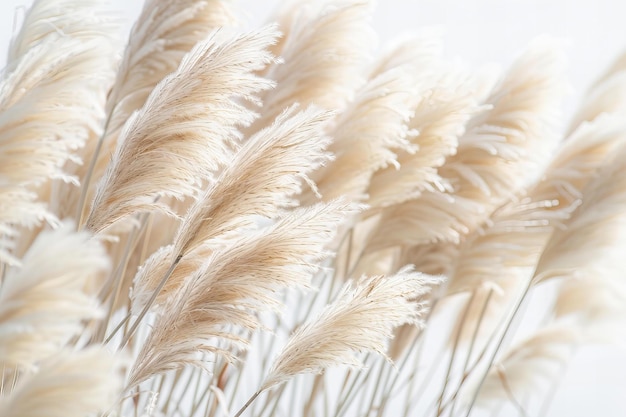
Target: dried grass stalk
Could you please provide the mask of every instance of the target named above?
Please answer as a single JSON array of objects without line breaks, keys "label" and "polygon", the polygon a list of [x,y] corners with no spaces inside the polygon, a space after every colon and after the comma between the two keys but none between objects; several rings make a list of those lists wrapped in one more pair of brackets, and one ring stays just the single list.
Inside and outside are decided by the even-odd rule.
[{"label": "dried grass stalk", "polygon": [[253,71],[262,68],[274,58],[264,49],[278,37],[275,28],[270,26],[259,31],[242,35],[228,41],[219,41],[215,35],[197,45],[184,59],[177,71],[164,79],[151,94],[143,108],[132,116],[121,135],[120,143],[100,184],[86,226],[97,233],[123,218],[140,211],[160,210],[171,214],[170,208],[154,200],[161,197],[181,198],[197,194],[202,183],[211,177],[213,172],[227,163],[232,143],[239,135],[236,128],[251,123],[255,114],[235,101],[236,98],[257,102],[255,94],[264,89],[270,88],[273,84],[254,75]]},{"label": "dried grass stalk", "polygon": [[465,131],[465,126],[471,117],[484,109],[479,106],[474,92],[462,87],[462,83],[457,80],[448,81],[444,78],[436,81],[436,85],[426,84],[420,93],[418,104],[413,108],[414,115],[410,121],[410,128],[420,133],[411,141],[418,147],[417,152],[400,152],[397,161],[400,167],[389,167],[375,173],[368,189],[369,196],[368,203],[375,207],[383,207],[401,203],[419,197],[424,191],[437,192],[451,191],[451,185],[438,174],[438,169],[445,163],[446,159],[457,152],[458,140]]},{"label": "dried grass stalk", "polygon": [[82,417],[108,411],[119,397],[121,385],[120,361],[101,347],[93,347],[78,351],[65,350],[40,363],[37,373],[22,376],[14,390],[8,395],[0,396],[0,415],[7,417]]},{"label": "dried grass stalk", "polygon": [[174,253],[178,255],[185,254],[201,245],[208,240],[239,228],[253,225],[257,216],[268,218],[276,217],[283,209],[297,205],[292,196],[301,192],[303,181],[315,187],[306,175],[324,164],[330,157],[325,151],[330,139],[323,134],[322,126],[331,117],[331,113],[311,107],[296,113],[296,106],[292,106],[281,114],[272,125],[262,130],[249,139],[224,169],[216,180],[189,210],[174,242]]},{"label": "dried grass stalk", "polygon": [[254,126],[263,127],[269,123],[286,108],[296,103],[306,106],[314,104],[326,109],[335,110],[343,107],[354,91],[365,80],[359,74],[372,49],[374,34],[369,23],[372,7],[369,0],[320,1],[291,9],[293,13],[290,26],[285,28],[284,47],[278,52],[285,64],[274,65],[267,73],[267,77],[277,82],[282,88],[267,92],[263,97],[264,104],[261,117]]},{"label": "dried grass stalk", "polygon": [[150,93],[161,80],[171,73],[177,70],[185,55],[192,50],[197,43],[204,40],[216,29],[234,24],[235,20],[227,2],[222,0],[179,0],[175,1],[157,0],[148,0],[144,4],[141,14],[131,32],[121,65],[107,104],[107,113],[110,118],[107,128],[107,134],[112,135],[119,131],[134,111],[142,108]]},{"label": "dried grass stalk", "polygon": [[22,260],[22,267],[10,270],[3,281],[0,293],[0,361],[4,366],[11,367],[32,368],[36,362],[49,356],[58,350],[74,336],[83,331],[82,321],[98,317],[100,312],[95,296],[85,291],[101,274],[109,271],[109,260],[102,245],[85,232],[73,232],[73,224],[66,222],[58,230],[42,232],[33,243]]},{"label": "dried grass stalk", "polygon": [[[329,200],[341,196],[345,196],[355,201],[366,200],[366,192],[372,175],[377,171],[391,165],[397,166],[397,151],[416,152],[416,147],[408,140],[418,132],[409,129],[407,123],[413,114],[412,108],[415,92],[415,82],[412,76],[412,67],[405,68],[394,68],[377,76],[357,91],[355,99],[347,107],[334,121],[329,133],[334,139],[328,149],[337,157],[323,169],[316,173],[313,177],[323,198]],[[312,193],[308,193],[304,199],[310,202],[313,198]]]},{"label": "dried grass stalk", "polygon": [[[50,201],[49,180],[57,179],[76,184],[77,179],[65,173],[64,166],[67,162],[81,163],[76,153],[93,133],[100,130],[99,124],[102,118],[106,91],[113,76],[113,56],[115,52],[115,25],[110,19],[102,18],[87,31],[83,22],[94,18],[92,12],[88,7],[78,7],[70,17],[59,16],[50,11],[51,2],[35,2],[33,14],[28,15],[24,26],[13,42],[12,60],[4,70],[0,87],[0,219],[1,229],[11,229],[16,226],[34,227],[44,221],[55,222],[43,201]],[[43,21],[57,23],[67,29],[67,35],[61,35],[49,28],[42,31]],[[6,262],[9,248],[5,246],[0,255]]]},{"label": "dried grass stalk", "polygon": [[[145,2],[142,11],[133,28],[115,82],[107,100],[105,133],[99,142],[94,140],[84,152],[86,159],[96,158],[80,170],[81,178],[88,176],[99,179],[103,174],[117,143],[122,128],[133,112],[142,108],[151,92],[160,81],[178,68],[185,55],[199,42],[205,40],[214,29],[234,24],[235,19],[227,2],[222,0],[179,0],[175,1],[163,0],[150,0]],[[90,168],[94,171],[87,174]]]},{"label": "dried grass stalk", "polygon": [[608,159],[596,177],[587,184],[582,193],[582,203],[565,224],[566,228],[555,230],[547,244],[538,262],[533,282],[535,284],[551,278],[602,274],[603,269],[611,265],[619,264],[623,259],[623,252],[626,248],[626,214],[623,209],[626,202],[626,144],[622,144]]},{"label": "dried grass stalk", "polygon": [[307,287],[311,276],[320,269],[320,261],[330,254],[323,249],[333,236],[338,225],[356,207],[335,201],[327,204],[319,204],[308,208],[298,209],[269,226],[256,231],[246,231],[231,239],[224,248],[215,251],[201,268],[186,278],[180,287],[175,290],[163,307],[163,311],[139,354],[129,380],[129,388],[154,375],[189,364],[207,369],[198,356],[198,352],[221,354],[230,361],[237,361],[237,356],[225,345],[235,348],[245,348],[247,341],[241,334],[242,330],[255,331],[261,326],[257,314],[263,311],[280,309],[280,303],[274,293],[295,286]]},{"label": "dried grass stalk", "polygon": [[393,206],[383,211],[378,229],[367,250],[373,251],[402,244],[407,245],[425,244],[441,240],[459,242],[461,237],[480,225],[494,209],[520,192],[534,178],[528,178],[528,173],[541,166],[555,145],[558,138],[552,127],[554,117],[564,90],[562,56],[551,44],[538,43],[522,56],[512,67],[504,78],[493,90],[485,102],[494,106],[491,110],[482,112],[470,120],[465,135],[459,139],[458,153],[447,160],[437,173],[452,186],[451,193],[425,192],[417,199]]},{"label": "dried grass stalk", "polygon": [[146,301],[145,296],[156,290],[172,263],[179,263],[156,300],[160,305],[164,300],[165,295],[180,286],[184,278],[201,264],[203,259],[211,255],[215,245],[211,240],[240,228],[253,227],[260,218],[273,218],[279,215],[283,210],[297,203],[290,197],[300,192],[303,180],[308,181],[307,174],[317,168],[329,158],[324,151],[330,140],[323,133],[322,125],[331,117],[331,113],[312,108],[296,113],[294,107],[287,110],[269,127],[259,132],[247,141],[201,198],[191,207],[178,231],[174,243],[155,252],[146,262],[137,274],[133,309],[140,307]]},{"label": "dried grass stalk", "polygon": [[[582,123],[579,127],[564,143],[538,183],[528,191],[525,198],[505,204],[495,211],[485,226],[470,237],[463,245],[465,255],[472,253],[465,261],[473,260],[480,262],[482,252],[483,265],[493,266],[493,262],[487,261],[488,251],[493,255],[499,245],[506,245],[507,252],[500,257],[500,262],[504,267],[532,268],[536,263],[554,229],[565,229],[564,224],[578,205],[583,195],[583,190],[594,177],[610,155],[618,149],[626,138],[626,127],[619,117],[604,115],[596,118],[592,123]],[[467,290],[486,281],[498,281],[494,275],[477,264],[465,265],[468,269],[464,271],[463,260],[457,266],[460,280],[451,279],[450,291]],[[469,271],[477,271],[474,276]],[[478,281],[473,281],[472,277],[477,277]]]},{"label": "dried grass stalk", "polygon": [[[451,271],[447,293],[452,294],[465,291],[476,291],[478,296],[474,298],[473,306],[464,317],[459,317],[457,324],[465,327],[461,339],[472,337],[473,330],[481,319],[481,336],[490,334],[507,307],[513,303],[521,288],[519,284],[525,282],[540,257],[545,245],[555,228],[561,228],[577,206],[582,190],[605,160],[606,156],[622,143],[625,132],[622,122],[612,117],[604,116],[598,118],[592,123],[583,123],[563,145],[546,171],[542,180],[529,190],[526,197],[518,201],[509,202],[497,209],[483,227],[469,235],[460,247]],[[495,286],[496,290],[491,296],[487,314],[482,315],[482,306],[486,293]]]},{"label": "dried grass stalk", "polygon": [[[7,62],[9,67],[13,65],[39,43],[45,40],[48,36],[61,34],[66,37],[84,40],[102,38],[108,38],[118,46],[119,20],[108,11],[108,7],[98,0],[35,0],[25,14],[20,31],[11,40],[8,53]],[[105,58],[110,61],[110,55]],[[101,50],[104,56],[105,50]]]},{"label": "dried grass stalk", "polygon": [[302,373],[319,373],[330,366],[345,365],[361,368],[361,363],[354,354],[358,352],[374,352],[386,357],[386,343],[392,336],[392,331],[395,327],[408,323],[422,325],[421,317],[425,311],[425,306],[413,301],[428,292],[430,284],[440,283],[440,279],[415,272],[410,268],[403,268],[395,275],[387,277],[381,276],[360,279],[357,283],[349,282],[344,286],[334,302],[326,307],[316,318],[307,322],[296,330],[275,360],[273,365],[261,388],[261,392]]}]

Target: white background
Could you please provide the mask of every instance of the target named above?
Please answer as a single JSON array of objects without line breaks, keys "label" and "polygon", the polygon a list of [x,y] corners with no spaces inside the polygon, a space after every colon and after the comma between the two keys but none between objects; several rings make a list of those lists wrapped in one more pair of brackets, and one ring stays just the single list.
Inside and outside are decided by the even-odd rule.
[{"label": "white background", "polygon": [[[599,74],[626,48],[626,0],[427,0],[379,0],[373,23],[383,42],[397,35],[434,25],[441,25],[445,31],[446,53],[449,58],[461,58],[471,65],[478,66],[489,63],[508,64],[534,36],[544,34],[554,35],[565,39],[570,68],[569,74],[573,92],[564,108],[567,113],[571,112],[589,84]],[[583,348],[570,366],[548,415],[574,417],[593,416],[616,417],[626,415],[626,352],[617,348]],[[31,3],[26,0],[0,0],[0,37],[3,41],[0,47],[0,63],[4,62],[6,46],[12,31],[15,10],[18,6]],[[239,7],[249,15],[248,25],[258,26],[279,1],[238,1]],[[113,0],[113,6],[120,10],[130,23],[141,7],[141,0]]]}]

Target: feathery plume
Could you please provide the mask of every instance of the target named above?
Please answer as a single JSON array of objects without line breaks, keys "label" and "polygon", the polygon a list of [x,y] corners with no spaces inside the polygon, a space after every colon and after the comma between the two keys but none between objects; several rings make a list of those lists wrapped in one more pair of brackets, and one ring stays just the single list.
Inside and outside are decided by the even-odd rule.
[{"label": "feathery plume", "polygon": [[[461,335],[461,340],[471,336],[477,323],[481,319],[481,334],[490,334],[506,307],[511,304],[521,289],[519,285],[527,280],[528,275],[537,262],[554,229],[562,227],[577,206],[583,188],[605,160],[606,156],[622,143],[626,133],[623,122],[612,117],[603,116],[590,123],[583,123],[565,142],[544,174],[544,178],[528,191],[527,196],[518,201],[509,202],[494,211],[485,225],[468,236],[460,246],[449,275],[450,279],[446,289],[447,295],[470,290],[476,292],[472,306],[465,315],[457,319],[466,329]],[[482,314],[483,304],[491,291],[487,314]]]},{"label": "feathery plume", "polygon": [[[624,227],[620,218],[619,208],[614,206],[616,217],[604,211],[604,219],[609,223],[603,223],[601,217],[594,220],[598,222],[595,227],[592,225],[594,208],[588,206],[589,214],[575,214],[575,216],[588,217],[589,225],[583,226],[584,220],[580,219],[573,227],[584,227],[578,232],[582,233],[589,228],[594,234],[590,236],[573,234],[571,238],[582,237],[585,245],[588,238],[594,238],[596,232],[601,245],[607,245],[600,260],[585,255],[584,261],[585,265],[580,266],[581,259],[571,266],[577,268],[560,284],[554,310],[556,317],[574,314],[593,320],[612,315],[616,317],[623,315],[623,308],[626,291],[622,278],[625,272],[620,251],[625,246],[619,229]],[[562,188],[571,192],[572,188],[577,191],[572,198],[582,198],[583,205],[577,210],[584,210],[584,204],[591,197],[589,195],[593,183],[597,186],[601,175],[607,175],[604,170],[598,173],[590,169],[599,167],[610,159],[615,150],[626,143],[626,128],[620,116],[611,117],[603,114],[587,127],[598,126],[598,133],[594,141],[587,141],[588,146],[581,149],[580,156],[571,162],[589,171],[586,178],[592,179],[594,175],[598,176],[584,191],[576,190],[574,181],[566,182]],[[617,239],[609,248],[608,243],[601,235],[605,230],[611,230],[606,239]],[[595,156],[595,164],[587,162],[581,155]],[[607,210],[611,210],[610,204],[617,204],[607,201],[603,203],[597,202],[601,207],[606,203]],[[614,193],[623,192],[616,183]],[[565,231],[559,230],[556,234],[561,234]],[[557,249],[552,247],[553,254]],[[620,163],[615,159],[612,163]],[[579,183],[581,179],[574,177]],[[585,127],[584,123],[579,130]]]},{"label": "feathery plume", "polygon": [[5,73],[0,89],[0,178],[5,185],[37,186],[51,178],[59,178],[76,182],[64,174],[62,168],[76,150],[81,147],[88,136],[88,130],[97,128],[102,113],[92,104],[99,102],[101,97],[96,90],[106,64],[94,49],[102,46],[100,42],[63,38],[54,33],[29,50],[19,61],[13,71]]},{"label": "feathery plume", "polygon": [[419,78],[429,78],[437,72],[433,63],[439,63],[443,54],[443,34],[440,29],[432,28],[427,28],[416,35],[399,38],[386,45],[372,66],[370,73],[370,78],[374,78],[383,73],[393,68],[400,67],[408,65],[414,68],[416,75],[419,71]]},{"label": "feathery plume", "polygon": [[114,85],[107,103],[107,113],[110,118],[107,128],[107,135],[116,135],[134,111],[142,108],[150,93],[161,80],[178,68],[185,55],[192,50],[197,43],[206,39],[212,31],[220,27],[232,25],[235,20],[227,2],[222,0],[179,0],[175,1],[159,0],[149,0],[144,3],[142,11],[130,34],[129,41]]},{"label": "feathery plume", "polygon": [[[92,2],[76,3],[72,13],[60,14],[53,1],[36,1],[27,15],[23,26],[13,41],[9,55],[9,62],[2,75],[0,90],[0,228],[6,231],[0,250],[0,260],[17,265],[15,255],[9,256],[12,245],[5,236],[16,236],[15,226],[31,228],[45,222],[55,225],[55,219],[43,201],[50,201],[50,180],[54,179],[76,184],[78,179],[66,173],[64,166],[69,162],[80,163],[77,152],[91,135],[99,131],[104,107],[105,95],[113,75],[117,22],[109,17],[94,17],[100,8],[93,10],[89,7]],[[55,24],[63,31],[62,35],[53,30]],[[89,31],[84,22],[91,22]]]},{"label": "feathery plume", "polygon": [[22,376],[15,388],[10,394],[0,397],[0,415],[7,417],[82,417],[109,410],[120,393],[121,383],[121,374],[119,370],[120,361],[101,347],[92,347],[77,351],[65,350],[42,362],[37,372]]},{"label": "feathery plume", "polygon": [[465,135],[460,139],[457,155],[442,167],[441,176],[458,179],[457,193],[468,198],[477,195],[491,197],[490,206],[498,206],[502,201],[512,197],[533,178],[528,178],[528,169],[542,168],[560,138],[554,127],[555,118],[566,89],[564,78],[564,54],[560,47],[546,39],[538,39],[512,66],[504,78],[494,89],[486,102],[494,107],[490,110],[482,112],[470,121]]},{"label": "feathery plume", "polygon": [[12,39],[9,48],[7,62],[9,66],[13,65],[32,48],[52,34],[84,40],[104,37],[117,40],[117,33],[119,29],[119,21],[108,10],[108,6],[97,0],[35,0],[24,17],[21,29]]},{"label": "feathery plume", "polygon": [[342,289],[335,302],[329,305],[314,319],[306,323],[297,329],[275,360],[269,374],[265,379],[260,391],[268,389],[302,373],[318,373],[328,367],[340,365],[360,367],[361,363],[355,356],[355,352],[374,352],[386,357],[386,341],[392,337],[392,329],[406,323],[421,325],[421,317],[425,309],[424,305],[412,301],[428,292],[429,284],[439,283],[441,279],[414,272],[408,267],[400,270],[397,274],[388,277],[382,276],[361,279],[355,284],[348,282]]},{"label": "feathery plume", "polygon": [[55,231],[44,231],[36,239],[22,260],[22,267],[9,270],[2,284],[0,295],[0,362],[6,366],[29,368],[36,362],[54,353],[66,342],[82,330],[81,321],[97,317],[101,314],[95,297],[85,292],[85,288],[97,277],[109,270],[109,261],[103,246],[86,232],[73,232],[73,224],[66,222]]},{"label": "feathery plume", "polygon": [[122,128],[133,113],[143,107],[149,95],[159,82],[178,68],[183,58],[198,42],[206,40],[213,30],[233,23],[234,19],[226,1],[220,0],[147,0],[131,31],[127,47],[125,48],[122,61],[118,69],[116,79],[107,98],[104,129],[97,139],[89,142],[82,152],[82,156],[86,163],[75,168],[76,175],[81,178],[82,188],[79,194],[72,189],[64,189],[64,200],[68,201],[67,205],[80,217],[87,215],[90,203],[96,187],[94,179],[100,179],[104,173],[117,144]]},{"label": "feathery plume", "polygon": [[374,235],[368,250],[372,251],[403,244],[408,245],[424,244],[442,240],[459,242],[461,237],[480,225],[492,211],[509,199],[513,198],[534,178],[528,178],[528,173],[542,165],[557,141],[551,125],[563,91],[561,54],[550,43],[537,43],[514,64],[501,82],[495,87],[486,103],[494,106],[490,110],[481,112],[470,120],[465,133],[459,140],[458,151],[438,171],[439,175],[451,185],[452,190],[449,194],[438,191],[422,193],[419,198],[389,207],[382,212],[378,229]]},{"label": "feathery plume", "polygon": [[188,364],[207,368],[197,357],[197,351],[222,354],[231,362],[237,359],[228,349],[220,348],[213,338],[217,338],[237,348],[244,348],[248,342],[238,333],[243,329],[253,331],[261,327],[257,314],[262,311],[280,309],[280,303],[274,296],[275,292],[294,286],[307,287],[310,278],[320,267],[320,261],[330,254],[323,249],[333,236],[339,223],[357,207],[338,201],[295,210],[272,225],[255,231],[246,231],[229,241],[225,247],[215,251],[199,270],[187,277],[166,303],[158,320],[139,354],[129,380],[129,387],[134,386],[153,375]]},{"label": "feathery plume", "polygon": [[301,192],[302,180],[315,187],[306,175],[324,164],[329,158],[325,151],[330,139],[322,134],[322,125],[331,117],[331,113],[311,107],[294,114],[296,105],[281,113],[271,126],[262,130],[248,140],[222,172],[215,182],[189,211],[179,230],[174,242],[174,253],[184,254],[212,238],[231,230],[252,225],[254,221],[252,215],[273,218],[283,209],[298,204],[291,197]]},{"label": "feathery plume", "polygon": [[[343,196],[348,197],[355,201],[364,200],[368,185],[374,172],[391,165],[397,166],[397,151],[415,152],[416,147],[410,144],[409,138],[417,133],[409,129],[407,123],[413,113],[411,108],[415,93],[415,82],[409,68],[393,68],[371,80],[357,91],[354,101],[348,104],[346,109],[333,122],[333,126],[328,134],[334,139],[328,150],[337,157],[325,167],[314,174],[313,178],[323,198],[327,200]],[[307,193],[303,199],[309,201],[313,200],[311,193]]]},{"label": "feathery plume", "polygon": [[[277,118],[273,125],[257,133],[246,142],[206,192],[190,209],[179,229],[173,244],[164,248],[150,257],[135,277],[137,294],[151,292],[158,288],[159,282],[173,262],[180,257],[178,265],[166,284],[166,293],[179,286],[190,271],[198,268],[200,260],[210,255],[214,246],[210,241],[237,229],[253,226],[259,217],[274,218],[284,209],[297,203],[290,197],[300,193],[302,180],[309,181],[306,176],[327,160],[328,156],[324,151],[330,139],[323,135],[322,127],[332,114],[312,107],[296,113],[293,106]],[[164,295],[159,295],[158,302],[163,300]]]},{"label": "feathery plume", "polygon": [[401,152],[397,160],[399,167],[389,167],[375,173],[368,189],[369,196],[368,203],[375,207],[383,207],[401,203],[416,198],[424,191],[438,192],[451,191],[451,186],[438,173],[438,169],[444,164],[447,158],[457,152],[458,139],[464,133],[466,124],[471,117],[484,110],[479,106],[474,93],[461,87],[458,82],[447,83],[443,78],[434,86],[427,85],[421,93],[417,104],[413,110],[414,114],[408,127],[420,133],[412,141],[418,148],[416,152]]},{"label": "feathery plume", "polygon": [[601,274],[605,265],[613,265],[623,259],[623,252],[626,248],[626,214],[622,208],[626,203],[626,143],[622,143],[618,149],[608,156],[608,161],[599,171],[597,176],[587,184],[582,193],[582,203],[574,212],[563,228],[555,230],[545,247],[537,266],[533,280],[535,284],[551,278]]},{"label": "feathery plume", "polygon": [[255,94],[272,86],[271,82],[257,77],[252,72],[263,67],[273,59],[265,49],[278,36],[275,28],[270,26],[259,31],[239,36],[229,41],[218,41],[215,34],[207,40],[198,44],[185,58],[176,72],[168,76],[153,91],[142,109],[134,114],[125,126],[120,143],[98,188],[86,226],[97,234],[121,219],[139,211],[161,210],[166,213],[172,213],[167,205],[154,201],[161,197],[181,198],[197,194],[203,180],[210,179],[211,173],[227,163],[231,144],[239,135],[235,127],[249,125],[255,114],[233,100],[238,98],[257,103]]},{"label": "feathery plume", "polygon": [[289,28],[285,29],[284,47],[278,52],[285,64],[274,65],[267,73],[267,77],[276,81],[280,88],[266,93],[262,97],[264,104],[261,116],[254,126],[259,127],[265,126],[286,108],[296,103],[306,106],[314,104],[325,109],[336,110],[342,107],[358,86],[365,81],[359,76],[362,66],[367,60],[372,47],[374,35],[369,23],[372,7],[369,0],[338,0],[336,1],[322,1],[317,4],[298,5]]}]

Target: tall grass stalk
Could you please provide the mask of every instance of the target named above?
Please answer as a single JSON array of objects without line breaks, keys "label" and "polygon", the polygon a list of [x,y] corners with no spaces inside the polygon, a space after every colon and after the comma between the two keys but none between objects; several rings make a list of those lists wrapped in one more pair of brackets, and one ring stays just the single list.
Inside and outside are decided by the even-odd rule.
[{"label": "tall grass stalk", "polygon": [[[619,343],[626,327],[626,262],[626,93],[626,61],[623,56],[594,83],[565,130],[559,115],[567,90],[565,56],[559,44],[545,37],[532,43],[508,69],[497,75],[447,61],[440,33],[425,31],[379,47],[370,20],[376,9],[371,0],[316,0],[282,5],[267,23],[249,32],[237,29],[238,11],[226,0],[147,0],[123,48],[118,17],[97,0],[35,0],[13,37],[0,82],[0,410],[1,416],[247,416],[395,416],[546,415],[570,360],[582,345]],[[535,294],[540,317],[541,323],[521,307]]]}]

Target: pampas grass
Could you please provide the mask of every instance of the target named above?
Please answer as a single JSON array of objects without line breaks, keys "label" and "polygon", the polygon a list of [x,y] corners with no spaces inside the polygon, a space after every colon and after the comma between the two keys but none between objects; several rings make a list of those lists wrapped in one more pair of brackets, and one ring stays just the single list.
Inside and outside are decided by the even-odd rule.
[{"label": "pampas grass", "polygon": [[[198,193],[201,186],[218,168],[226,163],[230,144],[237,136],[235,127],[249,125],[254,115],[233,98],[255,101],[255,93],[271,86],[270,82],[254,76],[251,72],[263,68],[272,58],[262,50],[274,41],[277,34],[271,27],[257,33],[250,34],[223,44],[214,39],[216,35],[200,43],[185,57],[177,71],[168,76],[156,87],[143,108],[133,115],[124,129],[120,143],[98,188],[91,211],[86,221],[86,227],[98,233],[121,219],[141,211],[161,210],[170,213],[168,207],[155,201],[163,197],[184,198]],[[201,97],[211,104],[200,104]],[[205,143],[205,147],[199,147],[199,143]]]},{"label": "pampas grass", "polygon": [[59,416],[79,417],[109,410],[115,403],[119,394],[121,378],[118,372],[119,364],[114,356],[103,348],[91,347],[79,351],[63,350],[41,362],[36,373],[23,376],[10,394],[5,394],[0,401],[0,411],[3,416]]},{"label": "pampas grass", "polygon": [[74,233],[72,223],[66,222],[56,230],[43,232],[38,236],[22,259],[21,267],[8,270],[4,277],[2,288],[0,314],[0,349],[2,366],[26,369],[35,367],[38,361],[54,353],[72,338],[83,331],[80,321],[100,317],[101,313],[93,289],[93,281],[109,270],[109,260],[103,247],[98,241],[90,239],[89,233],[84,232]]},{"label": "pampas grass", "polygon": [[[375,6],[367,0],[323,0],[284,4],[262,28],[245,31],[234,27],[239,15],[229,2],[218,0],[147,0],[122,51],[118,19],[97,1],[36,0],[12,40],[0,84],[0,414],[10,416],[277,416],[468,416],[481,411],[545,415],[562,376],[581,345],[623,342],[626,311],[623,253],[626,248],[626,132],[623,57],[600,77],[561,130],[558,115],[566,88],[562,47],[549,39],[538,39],[504,72],[497,74],[447,61],[440,32],[430,30],[378,47],[370,21]],[[537,293],[543,321],[526,312],[527,301]]]}]

